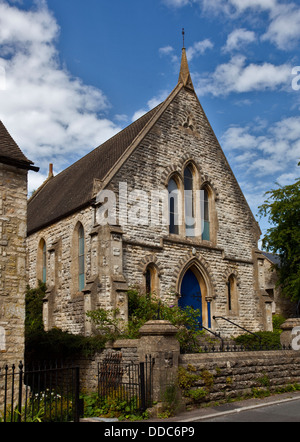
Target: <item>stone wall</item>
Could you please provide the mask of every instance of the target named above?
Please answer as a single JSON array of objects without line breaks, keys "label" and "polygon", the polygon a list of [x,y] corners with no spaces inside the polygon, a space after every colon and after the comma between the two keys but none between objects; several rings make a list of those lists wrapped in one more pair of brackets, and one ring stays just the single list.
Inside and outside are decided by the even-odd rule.
[{"label": "stone wall", "polygon": [[[35,287],[38,283],[38,251],[41,240],[46,241],[47,257],[46,277],[47,295],[44,304],[44,324],[46,330],[56,327],[74,334],[90,335],[93,331],[90,323],[86,317],[86,312],[100,308],[110,309],[119,308],[123,317],[127,320],[127,305],[126,292],[128,287],[122,273],[123,267],[123,261],[122,238],[120,230],[116,227],[105,226],[101,227],[95,224],[95,212],[93,207],[89,207],[41,230],[27,237],[27,262],[30,286]],[[78,279],[78,272],[75,264],[78,258],[78,245],[74,239],[76,234],[76,227],[79,222],[83,225],[85,237],[85,288],[80,292],[76,286]]]},{"label": "stone wall", "polygon": [[82,358],[74,362],[80,367],[80,375],[81,389],[84,391],[97,391],[98,387],[98,364],[102,362],[106,356],[110,355],[114,353],[122,353],[122,363],[128,364],[132,363],[136,364],[140,362],[140,359],[138,351],[139,347],[139,340],[123,340],[125,341],[115,343],[116,345],[107,346],[107,348],[101,352],[95,354],[89,358]]},{"label": "stone wall", "polygon": [[176,329],[167,321],[150,321],[141,328],[141,338],[134,340],[120,340],[108,345],[106,350],[89,360],[79,361],[81,369],[82,385],[87,391],[97,391],[97,364],[108,354],[116,352],[122,353],[124,363],[137,363],[145,361],[145,355],[151,355],[155,360],[153,372],[153,399],[159,402],[163,400],[163,393],[168,385],[179,385],[181,392],[183,404],[199,404],[207,402],[222,401],[256,395],[260,395],[283,391],[290,386],[300,385],[300,352],[290,350],[212,353],[180,354],[178,342],[176,338]]},{"label": "stone wall", "polygon": [[27,170],[23,170],[16,167],[3,164],[0,164],[0,366],[4,363],[12,364],[24,359],[24,332],[26,279],[26,246],[27,186]]},{"label": "stone wall", "polygon": [[266,290],[270,297],[272,301],[272,308],[273,314],[281,315],[287,318],[295,316],[297,311],[297,303],[290,300],[290,298],[285,297],[282,293],[280,286],[277,285],[278,281],[278,276],[277,272],[273,268],[273,263],[266,258],[264,262],[265,276],[265,286]]},{"label": "stone wall", "polygon": [[84,294],[75,288],[74,281],[78,280],[78,276],[74,271],[72,265],[72,252],[75,248],[73,244],[73,238],[77,223],[82,223],[85,234],[85,264],[86,282],[92,278],[91,269],[92,241],[90,234],[93,229],[93,210],[89,208],[73,215],[30,236],[27,240],[27,256],[28,276],[29,284],[32,288],[37,286],[40,277],[37,270],[38,266],[38,251],[41,240],[44,240],[46,244],[46,272],[47,298],[44,305],[44,322],[46,330],[56,327],[74,334],[85,334],[84,299]]},{"label": "stone wall", "polygon": [[186,397],[190,398],[194,397],[198,398],[197,402],[219,401],[234,398],[240,398],[244,396],[256,394],[261,394],[265,391],[277,391],[291,385],[300,383],[300,353],[295,351],[280,351],[254,352],[207,354],[193,354],[181,355],[179,363],[181,370],[181,378],[187,382],[191,380],[185,392]]}]

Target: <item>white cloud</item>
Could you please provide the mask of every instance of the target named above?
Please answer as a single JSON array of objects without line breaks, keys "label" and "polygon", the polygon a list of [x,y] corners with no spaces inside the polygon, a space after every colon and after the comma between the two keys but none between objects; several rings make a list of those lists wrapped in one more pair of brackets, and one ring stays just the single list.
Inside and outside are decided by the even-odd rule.
[{"label": "white cloud", "polygon": [[271,10],[277,6],[277,0],[230,0],[230,2],[239,12],[243,12],[247,9],[252,9]]},{"label": "white cloud", "polygon": [[[108,100],[101,90],[84,84],[81,79],[73,77],[70,72],[60,64],[56,43],[59,37],[59,27],[55,19],[43,1],[38,2],[35,10],[28,11],[19,9],[0,0],[0,65],[5,69],[6,89],[0,91],[0,118],[24,152],[41,170],[40,179],[44,178],[49,163],[53,162],[58,172],[72,161],[84,155],[120,130],[114,123],[100,116],[109,108]],[[29,191],[36,187],[37,178],[29,182]]]},{"label": "white cloud", "polygon": [[269,11],[277,6],[277,0],[189,0],[164,0],[164,3],[169,6],[178,8],[186,6],[190,4],[196,4],[200,5],[203,11],[210,13],[212,12],[226,14],[230,16],[235,17],[239,14],[243,13],[248,10],[263,11]]},{"label": "white cloud", "polygon": [[143,109],[140,109],[135,112],[132,118],[132,122],[137,120],[137,119],[141,117],[148,112],[153,109],[164,101],[168,97],[169,93],[169,91],[163,90],[165,91],[161,91],[160,94],[154,97],[147,102],[147,108]]},{"label": "white cloud", "polygon": [[262,176],[276,177],[279,176],[278,180],[284,185],[299,173],[297,165],[300,157],[300,117],[290,117],[277,122],[265,129],[261,126],[260,130],[261,134],[257,133],[259,130],[256,125],[244,127],[231,127],[225,133],[222,138],[222,145],[233,163],[237,167],[241,167],[248,173],[257,177]]},{"label": "white cloud", "polygon": [[203,55],[204,54],[206,50],[212,49],[214,46],[214,45],[209,39],[205,39],[205,40],[197,42],[194,43],[193,46],[189,47],[186,51],[188,60],[190,61],[195,57],[199,55]]},{"label": "white cloud", "polygon": [[275,90],[290,85],[291,79],[291,66],[285,64],[277,66],[269,63],[264,63],[260,65],[256,64],[246,64],[246,57],[241,55],[237,55],[232,57],[228,63],[221,64],[216,68],[215,72],[196,78],[196,87],[198,95],[202,95],[210,93],[215,96],[225,96],[231,93],[241,93],[253,91]]},{"label": "white cloud", "polygon": [[184,7],[188,5],[196,4],[199,5],[204,13],[212,14],[222,14],[236,20],[245,14],[250,14],[255,19],[255,14],[266,12],[268,15],[268,22],[266,31],[263,36],[263,41],[267,40],[276,45],[279,49],[286,50],[294,49],[300,38],[300,8],[298,2],[279,0],[164,0],[165,5],[177,8]]},{"label": "white cloud", "polygon": [[[200,41],[196,42],[191,46],[186,49],[186,52],[188,60],[190,61],[196,57],[202,55],[208,50],[212,49],[215,45],[208,39],[207,39]],[[178,56],[175,52],[175,49],[171,46],[167,46],[160,48],[159,51],[160,56],[165,56],[170,57],[171,61],[176,65],[176,69],[180,67],[179,66],[180,60]]]},{"label": "white cloud", "polygon": [[249,31],[243,28],[242,28],[234,30],[229,36],[228,36],[226,44],[223,48],[224,52],[231,52],[237,50],[241,50],[241,48],[248,44],[252,43],[256,41],[256,36],[254,32],[253,31]]},{"label": "white cloud", "polygon": [[263,35],[262,40],[268,40],[275,44],[279,49],[286,50],[294,49],[299,41],[300,37],[300,6],[293,3],[289,4],[279,5],[272,11],[271,16],[271,21],[267,32]]},{"label": "white cloud", "polygon": [[178,64],[179,62],[179,58],[177,54],[175,53],[175,49],[171,46],[166,46],[159,49],[159,54],[161,57],[166,56],[170,57],[172,62]]},{"label": "white cloud", "polygon": [[159,49],[159,51],[160,55],[165,56],[163,55],[168,55],[172,53],[173,53],[174,49],[172,46],[165,46],[167,47],[163,47]]},{"label": "white cloud", "polygon": [[183,7],[192,3],[193,3],[193,0],[163,0],[163,3],[170,7],[179,8]]},{"label": "white cloud", "polygon": [[230,127],[223,136],[222,140],[223,140],[224,145],[228,150],[245,149],[249,150],[257,147],[257,137],[249,133],[249,127]]}]

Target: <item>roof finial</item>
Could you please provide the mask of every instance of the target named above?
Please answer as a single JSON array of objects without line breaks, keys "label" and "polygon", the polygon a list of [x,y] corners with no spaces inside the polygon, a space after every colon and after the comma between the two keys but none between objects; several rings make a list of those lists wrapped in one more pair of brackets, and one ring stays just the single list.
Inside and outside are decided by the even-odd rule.
[{"label": "roof finial", "polygon": [[186,29],[182,28],[183,43],[183,48],[185,48],[185,30]]}]

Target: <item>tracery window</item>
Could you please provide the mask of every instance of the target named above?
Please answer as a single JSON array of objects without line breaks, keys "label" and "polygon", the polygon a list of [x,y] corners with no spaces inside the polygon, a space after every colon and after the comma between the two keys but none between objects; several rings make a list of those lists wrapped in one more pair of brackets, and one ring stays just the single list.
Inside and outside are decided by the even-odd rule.
[{"label": "tracery window", "polygon": [[190,161],[184,169],[182,175],[178,173],[172,175],[168,182],[169,206],[169,234],[184,236],[188,238],[197,238],[204,241],[216,243],[217,231],[217,219],[215,203],[215,194],[208,182],[203,183],[201,188],[201,182],[200,175],[196,166]]}]

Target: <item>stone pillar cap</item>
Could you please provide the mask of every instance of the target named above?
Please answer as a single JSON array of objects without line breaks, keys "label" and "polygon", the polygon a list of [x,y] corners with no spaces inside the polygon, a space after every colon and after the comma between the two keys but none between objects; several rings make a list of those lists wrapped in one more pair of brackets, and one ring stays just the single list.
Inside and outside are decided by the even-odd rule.
[{"label": "stone pillar cap", "polygon": [[281,329],[284,330],[289,330],[294,328],[295,327],[300,326],[300,318],[289,318],[288,320],[281,325]]},{"label": "stone pillar cap", "polygon": [[150,320],[142,326],[139,330],[141,335],[176,335],[178,331],[175,326],[172,325],[169,321],[165,320]]}]

